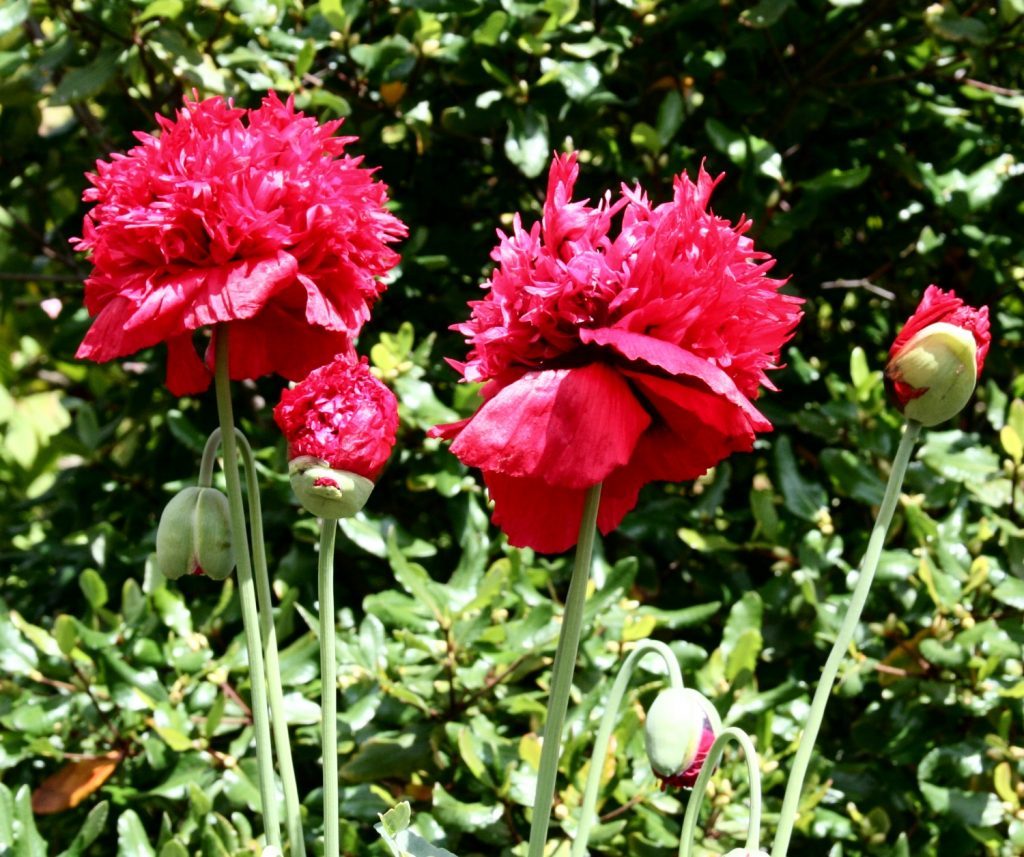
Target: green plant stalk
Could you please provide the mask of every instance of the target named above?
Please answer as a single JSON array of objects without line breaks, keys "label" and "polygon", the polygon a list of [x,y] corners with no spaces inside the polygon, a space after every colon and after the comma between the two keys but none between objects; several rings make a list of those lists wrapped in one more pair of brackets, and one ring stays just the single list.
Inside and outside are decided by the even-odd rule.
[{"label": "green plant stalk", "polygon": [[866,602],[900,493],[913,448],[921,430],[921,423],[908,419],[895,457],[883,499],[871,533],[859,576],[841,627],[824,667],[813,698],[806,725],[795,755],[788,782],[772,851],[772,857],[785,857],[798,813],[803,786],[813,749],[840,665],[847,653]]},{"label": "green plant stalk", "polygon": [[334,579],[334,556],[337,520],[324,518],[320,523],[320,543],[318,565],[320,626],[322,751],[324,825],[324,857],[339,857],[339,812],[337,746],[337,712],[336,701],[337,691],[335,641]]},{"label": "green plant stalk", "polygon": [[246,477],[258,609],[266,658],[266,669],[273,736],[285,799],[285,822],[291,847],[291,857],[305,857],[306,852],[298,791],[291,751],[290,739],[285,711],[275,623],[273,617],[273,603],[269,578],[262,522],[261,499],[257,479],[254,456],[248,440],[238,431],[238,436]]},{"label": "green plant stalk", "polygon": [[528,857],[542,857],[546,843],[561,751],[561,739],[572,683],[582,628],[587,586],[589,578],[601,489],[600,483],[588,489],[585,499],[573,568],[554,661],[544,729],[544,737],[533,806],[528,852]]},{"label": "green plant stalk", "polygon": [[733,739],[742,747],[746,763],[749,783],[749,809],[747,834],[744,847],[749,852],[758,852],[760,845],[761,810],[761,785],[758,755],[747,733],[737,727],[726,727],[716,738],[710,749],[693,788],[687,807],[680,839],[678,857],[689,857],[692,850],[698,817],[709,780],[718,764],[728,742]]},{"label": "green plant stalk", "polygon": [[685,687],[677,659],[665,643],[653,640],[642,640],[627,657],[620,668],[606,703],[594,745],[580,813],[578,826],[570,857],[581,857],[585,854],[591,830],[596,820],[595,810],[603,771],[615,722],[619,715],[623,700],[636,665],[646,654],[659,654],[668,669],[670,686],[676,688]]},{"label": "green plant stalk", "polygon": [[259,788],[267,845],[281,847],[281,835],[274,774],[271,738],[260,626],[244,512],[238,464],[238,455],[231,399],[228,365],[228,328],[222,325],[215,331],[215,388],[224,457],[224,468],[230,512],[232,537],[235,548],[239,582],[239,592],[249,665],[253,719],[256,739]]}]

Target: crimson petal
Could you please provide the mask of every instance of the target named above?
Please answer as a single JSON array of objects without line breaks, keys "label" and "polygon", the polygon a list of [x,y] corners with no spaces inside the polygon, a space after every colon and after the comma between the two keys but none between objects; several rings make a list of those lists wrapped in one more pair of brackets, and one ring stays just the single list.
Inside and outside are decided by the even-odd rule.
[{"label": "crimson petal", "polygon": [[513,477],[528,476],[542,479],[549,485],[573,489],[586,488],[604,480],[613,470],[629,461],[638,440],[652,421],[625,381],[614,369],[598,363],[578,368],[530,372],[498,392],[481,407],[452,444],[451,451],[467,465]]}]

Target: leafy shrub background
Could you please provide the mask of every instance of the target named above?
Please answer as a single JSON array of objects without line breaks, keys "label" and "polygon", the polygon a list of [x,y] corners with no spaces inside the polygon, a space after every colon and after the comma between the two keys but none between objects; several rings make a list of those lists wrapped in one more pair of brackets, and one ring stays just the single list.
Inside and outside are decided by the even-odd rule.
[{"label": "leafy shrub background", "polygon": [[[194,479],[201,442],[216,421],[212,397],[175,400],[162,388],[162,354],[97,368],[72,358],[88,322],[80,301],[87,264],[66,243],[81,228],[83,173],[195,88],[251,107],[270,86],[325,120],[342,114],[411,227],[401,268],[360,344],[402,399],[401,446],[362,518],[344,524],[340,550],[343,844],[348,853],[385,853],[372,828],[378,813],[407,798],[418,834],[461,855],[505,853],[523,838],[567,561],[509,549],[489,523],[481,485],[423,430],[473,408],[473,389],[459,388],[441,358],[465,353],[449,325],[462,319],[486,274],[495,232],[517,209],[536,217],[552,149],[580,150],[583,194],[638,180],[661,201],[679,170],[727,172],[712,205],[724,217],[752,216],[755,236],[806,302],[806,317],[763,404],[777,431],[693,485],[650,486],[620,530],[602,542],[559,793],[561,829],[571,834],[597,716],[622,652],[647,635],[671,641],[691,682],[757,739],[767,780],[767,828],[772,828],[809,693],[841,614],[898,436],[899,418],[886,403],[880,370],[895,329],[931,281],[993,309],[994,344],[976,401],[957,422],[927,433],[912,468],[864,624],[823,729],[792,854],[1010,855],[1024,852],[1021,475],[1024,379],[1018,374],[1024,297],[1021,0],[924,6],[891,2],[578,0],[438,0],[394,2],[253,0],[8,0],[0,10],[0,533],[0,854],[250,854],[255,788],[239,617],[233,586],[195,578],[164,587],[150,565],[158,514],[173,491]],[[270,411],[282,382],[268,378],[236,388],[237,409],[259,455],[293,736],[312,835],[319,823],[314,522],[294,508]],[[628,702],[607,771],[594,852],[616,855],[673,854],[685,794],[660,794],[643,759],[638,724],[660,678],[646,673]],[[78,756],[112,758],[113,776],[72,810],[32,819],[28,792]],[[739,844],[746,785],[741,766],[729,761],[717,777],[705,847],[715,854]],[[42,310],[45,299],[63,302],[55,320]]]}]

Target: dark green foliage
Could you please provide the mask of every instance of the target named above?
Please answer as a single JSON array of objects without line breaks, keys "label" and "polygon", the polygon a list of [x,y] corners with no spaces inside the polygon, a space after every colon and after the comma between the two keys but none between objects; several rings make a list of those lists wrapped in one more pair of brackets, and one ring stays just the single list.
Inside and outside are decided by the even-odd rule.
[{"label": "dark green foliage", "polygon": [[[486,274],[495,232],[518,210],[536,218],[552,149],[579,149],[584,195],[640,180],[655,200],[668,199],[674,172],[727,172],[713,200],[717,214],[754,219],[753,235],[806,302],[806,317],[762,403],[777,431],[693,485],[651,486],[598,559],[559,790],[561,830],[571,835],[602,699],[630,642],[653,635],[672,643],[690,683],[756,738],[766,772],[766,834],[770,834],[811,688],[838,624],[897,442],[900,418],[886,402],[880,370],[895,330],[931,281],[993,311],[994,342],[976,400],[956,422],[926,433],[909,477],[865,619],[825,722],[792,855],[1015,855],[1024,851],[1024,540],[1020,531],[1024,380],[1020,374],[1023,287],[1024,3],[952,1],[926,8],[893,2],[578,0],[321,0],[7,0],[0,10],[0,855],[214,855],[251,853],[256,793],[244,652],[234,585],[190,577],[164,587],[150,571],[159,510],[181,486],[194,483],[202,443],[217,419],[211,397],[175,400],[164,388],[161,350],[99,368],[72,359],[87,324],[80,284],[89,267],[66,243],[82,229],[84,172],[195,89],[253,106],[268,87],[293,94],[300,109],[345,121],[411,227],[400,270],[359,345],[402,399],[401,446],[361,518],[344,524],[339,546],[342,843],[347,853],[386,853],[372,826],[400,799],[412,802],[412,818],[388,817],[391,836],[404,829],[461,855],[507,853],[524,835],[567,562],[509,549],[488,522],[481,485],[423,430],[472,410],[473,397],[441,359],[465,354],[449,325],[463,319]],[[311,839],[319,830],[314,524],[289,497],[284,449],[269,416],[282,382],[236,385],[236,411],[259,456],[288,702]],[[686,795],[660,794],[642,757],[640,717],[661,679],[647,674],[623,714],[591,850],[612,855],[673,854]],[[30,820],[29,791],[75,757],[124,754],[110,780],[73,810]],[[718,776],[705,846],[716,854],[736,846],[745,824],[743,767],[731,758]],[[40,304],[57,297],[63,307],[52,321]]]}]

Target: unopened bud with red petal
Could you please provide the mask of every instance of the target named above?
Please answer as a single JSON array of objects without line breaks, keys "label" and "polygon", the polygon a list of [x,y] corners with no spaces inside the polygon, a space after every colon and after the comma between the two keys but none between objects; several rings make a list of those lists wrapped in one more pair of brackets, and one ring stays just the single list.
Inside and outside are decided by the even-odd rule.
[{"label": "unopened bud with red petal", "polygon": [[374,487],[374,482],[358,474],[332,468],[325,461],[309,456],[300,456],[289,461],[289,474],[293,490],[305,509],[319,518],[334,519],[351,517],[363,508]]},{"label": "unopened bud with red petal", "polygon": [[645,724],[645,741],[648,755],[653,771],[662,781],[662,787],[671,786],[693,788],[716,736],[716,724],[720,721],[710,702],[698,692],[690,689],[672,687],[660,692],[647,713]]},{"label": "unopened bud with red petal", "polygon": [[967,306],[952,291],[948,293],[929,285],[917,310],[901,330],[891,349],[886,374],[892,383],[897,403],[905,416],[927,427],[936,425],[958,414],[968,402],[976,386],[991,340],[987,306],[977,309]]},{"label": "unopened bud with red petal", "polygon": [[226,495],[211,487],[188,487],[176,494],[164,509],[158,527],[156,541],[157,567],[166,578],[176,579],[185,574],[204,574],[214,579],[221,580],[229,576],[235,566],[235,559],[231,534],[229,505]]},{"label": "unopened bud with red petal", "polygon": [[291,389],[284,391],[274,413],[275,420],[288,440],[291,482],[297,496],[308,511],[322,518],[339,518],[353,516],[365,503],[392,450],[398,426],[397,402],[393,393],[372,374],[365,360],[359,362],[351,355],[340,355],[331,363],[317,369]]}]

